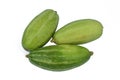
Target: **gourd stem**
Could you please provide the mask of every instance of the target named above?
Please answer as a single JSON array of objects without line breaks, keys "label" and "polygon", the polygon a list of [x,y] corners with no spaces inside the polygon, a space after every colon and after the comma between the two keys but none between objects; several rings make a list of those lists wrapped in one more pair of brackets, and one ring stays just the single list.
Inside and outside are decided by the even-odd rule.
[{"label": "gourd stem", "polygon": [[26,57],[29,58],[29,55],[27,53]]},{"label": "gourd stem", "polygon": [[95,53],[92,51],[90,51],[90,54],[93,55]]},{"label": "gourd stem", "polygon": [[54,42],[54,41],[53,37],[52,40],[49,42]]}]

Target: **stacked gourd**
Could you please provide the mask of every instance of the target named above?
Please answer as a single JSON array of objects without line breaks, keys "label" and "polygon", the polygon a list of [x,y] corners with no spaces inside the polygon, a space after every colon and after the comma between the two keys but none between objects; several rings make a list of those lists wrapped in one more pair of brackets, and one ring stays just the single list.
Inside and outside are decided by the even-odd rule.
[{"label": "stacked gourd", "polygon": [[[29,54],[26,56],[28,57],[30,62],[35,65],[41,68],[54,71],[62,71],[71,69],[79,66],[83,64],[88,61],[93,53],[86,48],[81,46],[78,46],[78,44],[82,44],[90,42],[97,39],[101,36],[103,31],[103,27],[101,23],[99,21],[91,19],[83,19],[74,21],[67,24],[61,28],[57,31],[56,30],[59,21],[59,17],[57,13],[57,12],[51,9],[46,9],[48,10],[45,10],[41,13],[36,16],[29,24],[25,30],[23,36],[22,41],[22,45],[25,50],[29,51]],[[53,45],[44,47],[44,45],[52,38],[51,42],[53,42],[58,45]]]}]

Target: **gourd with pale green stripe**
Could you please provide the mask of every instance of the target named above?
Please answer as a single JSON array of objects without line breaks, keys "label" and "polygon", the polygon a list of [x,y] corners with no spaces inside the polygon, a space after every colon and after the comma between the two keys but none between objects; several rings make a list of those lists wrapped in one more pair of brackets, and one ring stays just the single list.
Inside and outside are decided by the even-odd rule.
[{"label": "gourd with pale green stripe", "polygon": [[25,30],[23,36],[22,41],[22,45],[24,48],[25,49],[29,51],[36,49],[36,48],[44,46],[50,39],[53,35],[55,31],[58,24],[59,17],[58,16],[57,12],[53,10],[49,9],[48,9],[44,11],[35,17],[29,24]]},{"label": "gourd with pale green stripe", "polygon": [[49,46],[38,49],[30,52],[31,53],[27,55],[27,56],[32,64],[33,64],[39,67],[47,70],[58,71],[62,71],[71,69],[79,66],[83,64],[88,61],[90,57],[92,54],[92,52],[91,52],[87,49],[83,47],[74,45],[56,45],[52,46]]},{"label": "gourd with pale green stripe", "polygon": [[89,42],[97,39],[101,36],[103,31],[103,27],[101,23],[98,21],[91,19],[82,19],[84,20],[80,20],[74,21],[64,26],[55,33],[51,42],[53,42],[57,44],[81,44]]}]

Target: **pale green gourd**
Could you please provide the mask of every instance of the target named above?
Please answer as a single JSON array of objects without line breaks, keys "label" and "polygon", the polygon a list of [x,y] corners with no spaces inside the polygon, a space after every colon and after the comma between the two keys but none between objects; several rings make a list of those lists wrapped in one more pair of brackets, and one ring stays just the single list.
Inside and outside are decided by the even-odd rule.
[{"label": "pale green gourd", "polygon": [[101,36],[103,31],[103,27],[102,25],[99,21],[91,19],[83,19],[81,20],[74,21],[72,22],[67,24],[58,30],[54,35],[52,41],[53,42],[57,44],[81,44],[85,43],[90,42],[97,39]]},{"label": "pale green gourd", "polygon": [[29,51],[36,49],[45,45],[50,39],[53,35],[55,31],[58,24],[59,18],[57,12],[53,10],[49,9],[48,9],[46,10],[45,10],[34,18],[29,24],[25,30],[23,36],[22,41],[22,45],[24,48],[25,49]]}]

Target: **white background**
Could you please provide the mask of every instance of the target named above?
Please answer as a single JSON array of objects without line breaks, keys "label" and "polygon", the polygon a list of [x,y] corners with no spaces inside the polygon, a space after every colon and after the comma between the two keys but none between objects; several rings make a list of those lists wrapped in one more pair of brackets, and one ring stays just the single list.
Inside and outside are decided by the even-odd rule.
[{"label": "white background", "polygon": [[[0,80],[120,80],[120,29],[120,4],[119,0],[0,0]],[[24,30],[28,24],[37,14],[41,13],[41,12],[46,9],[52,9],[58,12],[60,19],[58,27],[58,29],[69,22],[80,19],[84,19],[88,18],[95,19],[99,21],[103,24],[104,28],[103,35],[98,39],[97,40],[90,43],[89,43],[82,45],[88,48],[88,49],[94,52],[94,54],[88,62],[81,66],[71,70],[61,72],[57,72],[49,71],[39,68],[31,64],[25,56],[28,52],[27,52],[22,48],[21,43],[22,35]],[[51,43],[46,44],[51,46]]]}]

